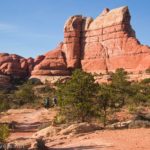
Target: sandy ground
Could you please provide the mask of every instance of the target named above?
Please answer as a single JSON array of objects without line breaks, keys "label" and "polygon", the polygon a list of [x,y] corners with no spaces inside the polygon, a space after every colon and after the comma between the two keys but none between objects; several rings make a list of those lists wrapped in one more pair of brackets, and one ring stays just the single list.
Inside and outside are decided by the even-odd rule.
[{"label": "sandy ground", "polygon": [[150,150],[150,129],[129,129],[127,130],[113,130],[97,131],[93,133],[82,135],[75,137],[71,137],[73,138],[59,140],[58,142],[49,142],[48,146],[52,148],[55,150],[59,149],[70,150],[82,150],[86,149],[91,150]]},{"label": "sandy ground", "polygon": [[10,141],[17,139],[21,139],[22,138],[26,139],[31,137],[33,133],[34,133],[39,130],[39,127],[46,123],[48,123],[52,121],[55,116],[57,112],[53,109],[50,109],[48,110],[44,108],[42,108],[37,110],[33,109],[12,109],[10,110],[6,113],[1,115],[0,118],[0,123],[6,123],[13,122],[11,121],[17,122],[16,128],[14,130],[10,135],[8,139]]},{"label": "sandy ground", "polygon": [[[97,131],[90,133],[68,136],[67,135],[63,137],[59,136],[55,138],[57,139],[51,140],[47,140],[47,146],[52,150],[105,150],[150,150],[150,129],[146,129],[142,128],[140,129],[136,129],[114,130],[103,130]],[[52,121],[57,112],[53,111],[44,109],[40,109],[38,110],[16,110],[18,111],[12,110],[10,111],[6,114],[1,116],[0,120],[0,124],[2,122],[8,122],[11,120],[16,121],[20,123],[18,128],[21,130],[10,134],[9,140],[20,139],[25,140],[32,137],[32,135],[37,131],[33,129],[35,129],[41,124],[48,121]]]}]

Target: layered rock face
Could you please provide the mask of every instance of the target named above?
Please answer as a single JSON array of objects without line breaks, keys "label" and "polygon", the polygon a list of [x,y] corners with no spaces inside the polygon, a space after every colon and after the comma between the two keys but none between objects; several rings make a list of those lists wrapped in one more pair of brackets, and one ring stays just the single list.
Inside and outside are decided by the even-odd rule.
[{"label": "layered rock face", "polygon": [[35,59],[30,58],[28,59],[15,55],[4,54],[0,54],[0,74],[3,75],[25,77],[31,74],[31,78],[36,78],[43,79],[47,78],[62,77],[69,76],[73,69],[80,68],[87,72],[96,73],[106,73],[110,71],[114,71],[118,68],[123,68],[127,71],[135,74],[139,72],[143,72],[150,67],[150,47],[142,45],[140,43],[136,38],[135,33],[130,23],[130,19],[131,19],[128,7],[122,7],[116,9],[110,10],[107,8],[95,19],[88,17],[84,17],[80,15],[73,16],[69,18],[65,24],[64,29],[64,41],[55,49],[45,54],[46,55],[39,56]]},{"label": "layered rock face", "polygon": [[32,75],[37,76],[58,76],[56,75],[62,76],[69,75],[70,73],[68,69],[67,70],[67,65],[65,55],[61,49],[62,49],[62,45],[60,42],[60,44],[55,50],[51,51],[50,51],[44,55],[42,61],[37,65],[35,65],[33,72],[32,70]]},{"label": "layered rock face", "polygon": [[9,75],[11,75],[15,77],[15,76],[18,77],[26,77],[28,74],[28,64],[27,60],[20,56],[13,54],[1,53],[0,56],[0,74]]},{"label": "layered rock face", "polygon": [[[94,21],[92,18],[86,18],[82,17],[82,22],[81,20],[79,25],[77,26],[76,23],[72,22],[72,26],[74,26],[74,30],[70,28],[69,33],[69,39],[70,43],[67,45],[74,42],[75,36],[74,38],[75,33],[74,33],[77,29],[81,33],[76,35],[77,39],[81,39],[79,41],[80,45],[78,47],[78,51],[75,52],[79,53],[81,64],[82,69],[89,72],[104,73],[102,72],[113,71],[119,68],[123,68],[127,70],[132,72],[141,71],[145,70],[150,67],[150,48],[146,46],[141,45],[135,36],[135,33],[130,24],[130,15],[128,7],[123,7],[109,11],[109,9],[105,9]],[[75,18],[80,18],[80,21],[82,16],[78,16]],[[82,26],[80,30],[76,27],[79,27]],[[70,45],[70,49],[74,50]],[[65,33],[66,36],[66,30]],[[69,25],[70,26],[71,22]]]},{"label": "layered rock face", "polygon": [[30,72],[33,68],[33,64],[34,66],[33,61],[35,60],[31,58],[27,59],[24,58],[20,56],[14,54],[0,53],[0,86],[1,88],[6,87],[10,87],[11,85],[11,79],[15,78],[20,79],[27,78],[30,74]]},{"label": "layered rock face", "polygon": [[76,68],[81,67],[80,63],[81,59],[81,37],[82,27],[82,23],[83,19],[82,16],[72,16],[74,17],[70,17],[66,23],[64,29],[64,40],[62,48],[62,51],[65,53],[67,65],[67,68]]},{"label": "layered rock face", "polygon": [[123,68],[130,72],[135,72],[144,71],[150,67],[150,47],[141,45],[139,41],[136,38],[135,33],[130,24],[130,19],[131,19],[128,7],[122,7],[112,10],[106,9],[94,20],[91,18],[83,17],[79,15],[77,16],[70,17],[67,21],[64,28],[64,40],[59,47],[52,51],[48,52],[42,62],[37,65],[33,70],[32,75],[42,75],[40,76],[49,75],[69,75],[69,72],[67,70],[78,68],[82,68],[85,71],[95,73],[106,73],[109,71],[114,71],[118,68]]},{"label": "layered rock face", "polygon": [[[110,71],[114,70],[118,68],[123,68],[127,69],[126,62],[124,61],[124,57],[128,52],[127,48],[125,47],[129,47],[127,42],[129,38],[135,37],[134,31],[132,29],[130,23],[130,15],[127,7],[123,7],[121,8],[109,11],[109,9],[105,9],[96,19],[87,24],[85,22],[85,26],[87,26],[83,31],[81,35],[82,37],[82,49],[83,53],[81,63],[82,61],[83,70],[90,72],[97,72],[97,73],[101,72]],[[134,41],[134,39],[132,40],[130,44],[132,45]],[[131,48],[130,50],[130,54],[133,53]],[[131,61],[129,64],[131,65]],[[133,67],[129,66],[129,68]]]}]

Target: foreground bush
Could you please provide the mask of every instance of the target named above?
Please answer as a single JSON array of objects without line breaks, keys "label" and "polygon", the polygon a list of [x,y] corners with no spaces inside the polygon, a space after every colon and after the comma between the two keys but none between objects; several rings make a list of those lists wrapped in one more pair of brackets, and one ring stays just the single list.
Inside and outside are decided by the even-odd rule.
[{"label": "foreground bush", "polygon": [[9,134],[9,129],[7,125],[0,125],[0,142],[3,142],[1,143],[6,142],[4,141],[8,138]]}]

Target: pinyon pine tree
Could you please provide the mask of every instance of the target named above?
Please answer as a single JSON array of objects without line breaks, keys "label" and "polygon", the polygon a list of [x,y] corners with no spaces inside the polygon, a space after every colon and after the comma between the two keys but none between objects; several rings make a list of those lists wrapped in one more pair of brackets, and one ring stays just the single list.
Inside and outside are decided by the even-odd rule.
[{"label": "pinyon pine tree", "polygon": [[79,69],[78,69],[73,72],[73,73],[70,80],[67,82],[58,86],[58,92],[57,90],[59,101],[59,103],[61,108],[61,112],[65,115],[68,120],[78,121],[81,122],[88,121],[91,116],[93,112],[93,99],[96,94],[97,94],[98,88],[98,84],[96,83],[92,74],[84,72]]}]

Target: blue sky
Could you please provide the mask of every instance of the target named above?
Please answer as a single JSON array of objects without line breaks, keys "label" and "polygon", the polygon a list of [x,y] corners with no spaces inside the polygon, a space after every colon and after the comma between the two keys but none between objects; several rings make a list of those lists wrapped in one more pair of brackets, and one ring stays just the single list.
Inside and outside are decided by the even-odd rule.
[{"label": "blue sky", "polygon": [[63,40],[63,28],[64,24],[68,17],[74,15],[81,14],[85,16],[91,16],[94,18],[100,14],[103,9],[107,7],[111,9],[125,5],[128,5],[132,16],[132,22],[131,20],[132,25],[136,32],[137,37],[143,44],[150,45],[150,10],[149,8],[150,4],[150,0],[90,0],[0,0],[0,52],[15,53],[21,55],[25,57],[35,57],[38,55],[43,54],[52,49],[56,47],[59,42]]}]

